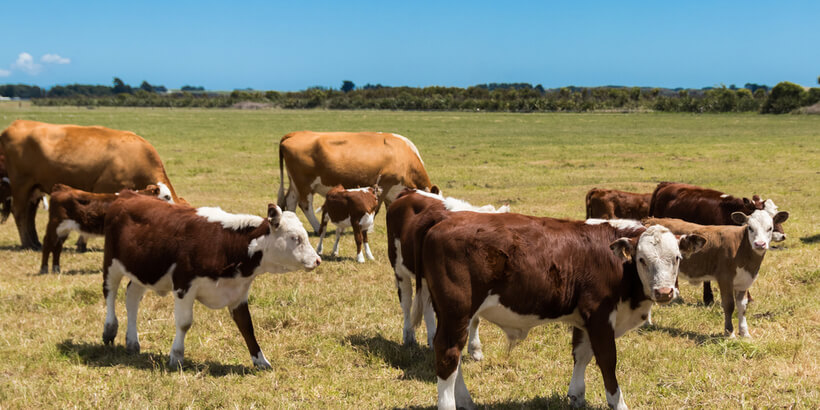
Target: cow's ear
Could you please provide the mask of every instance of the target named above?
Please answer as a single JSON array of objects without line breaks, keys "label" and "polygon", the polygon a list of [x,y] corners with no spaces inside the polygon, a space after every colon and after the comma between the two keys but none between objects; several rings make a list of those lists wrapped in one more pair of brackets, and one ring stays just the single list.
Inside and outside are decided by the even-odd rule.
[{"label": "cow's ear", "polygon": [[696,234],[682,235],[679,240],[679,248],[681,252],[684,256],[689,256],[697,252],[703,248],[707,242],[706,238],[700,235]]},{"label": "cow's ear", "polygon": [[742,225],[746,223],[748,219],[747,215],[741,212],[732,212],[731,217],[732,221],[739,225]]},{"label": "cow's ear", "polygon": [[275,204],[269,203],[268,206],[268,220],[271,225],[275,229],[279,227],[281,217],[282,213],[281,209]]},{"label": "cow's ear", "polygon": [[440,195],[441,194],[441,190],[440,189],[437,185],[433,185],[430,189],[430,192],[434,194]]},{"label": "cow's ear", "polygon": [[789,213],[785,211],[781,211],[774,215],[773,219],[773,223],[776,224],[781,224],[787,220],[789,216]]},{"label": "cow's ear", "polygon": [[754,202],[749,199],[745,197],[741,199],[743,200],[744,206],[748,208],[753,208],[754,206]]},{"label": "cow's ear", "polygon": [[627,238],[623,237],[618,239],[610,244],[610,248],[616,256],[620,259],[625,262],[631,261],[634,253],[634,247],[631,241]]}]

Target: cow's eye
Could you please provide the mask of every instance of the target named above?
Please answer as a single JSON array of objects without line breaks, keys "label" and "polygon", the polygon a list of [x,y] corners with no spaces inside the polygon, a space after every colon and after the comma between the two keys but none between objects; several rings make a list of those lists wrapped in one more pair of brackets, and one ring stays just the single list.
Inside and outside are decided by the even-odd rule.
[{"label": "cow's eye", "polygon": [[676,261],[679,262],[683,259],[682,258],[679,254],[677,257],[676,255]]},{"label": "cow's eye", "polygon": [[645,258],[639,258],[639,262],[643,265],[646,265],[646,263],[644,259]]}]

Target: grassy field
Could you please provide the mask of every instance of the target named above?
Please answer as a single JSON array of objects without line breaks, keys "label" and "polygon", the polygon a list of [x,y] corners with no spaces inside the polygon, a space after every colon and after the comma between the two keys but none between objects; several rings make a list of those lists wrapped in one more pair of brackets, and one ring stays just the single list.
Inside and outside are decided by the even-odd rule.
[{"label": "grassy field", "polygon": [[[628,405],[638,408],[820,407],[820,201],[820,116],[604,114],[513,114],[344,111],[281,111],[37,108],[7,104],[0,106],[0,129],[18,118],[135,130],[158,148],[177,192],[195,206],[221,206],[224,210],[262,215],[278,189],[277,142],[286,132],[302,129],[395,131],[411,138],[420,149],[431,178],[448,194],[479,204],[510,204],[516,213],[583,219],[585,191],[595,186],[649,192],[663,179],[687,182],[749,196],[755,193],[772,198],[791,215],[785,226],[789,239],[768,254],[752,291],[756,301],[749,306],[750,341],[722,338],[722,309],[699,305],[700,287],[682,284],[684,302],[654,309],[655,326],[632,332],[618,340],[618,377]],[[426,347],[401,347],[401,313],[386,252],[383,211],[371,240],[377,261],[361,265],[353,261],[355,246],[349,233],[341,242],[341,260],[326,260],[317,271],[261,276],[251,290],[250,307],[261,347],[272,364],[273,371],[254,371],[243,341],[228,313],[196,305],[193,325],[186,339],[186,366],[178,373],[165,368],[174,332],[172,298],[147,293],[140,312],[142,354],[130,355],[124,349],[125,317],[123,285],[117,309],[121,324],[115,348],[101,345],[104,306],[101,290],[102,239],[91,241],[89,253],[64,252],[61,275],[37,275],[41,254],[22,250],[12,220],[0,226],[0,408],[130,407],[343,408],[427,408],[435,405],[436,391],[432,352]],[[572,367],[568,327],[556,324],[534,329],[528,338],[509,354],[502,331],[483,322],[484,361],[463,363],[466,383],[478,405],[493,408],[563,408]],[[601,374],[593,364],[587,371],[587,403],[594,407],[606,407]],[[38,212],[38,233],[44,233],[45,211]],[[420,328],[417,339],[427,340]]]}]

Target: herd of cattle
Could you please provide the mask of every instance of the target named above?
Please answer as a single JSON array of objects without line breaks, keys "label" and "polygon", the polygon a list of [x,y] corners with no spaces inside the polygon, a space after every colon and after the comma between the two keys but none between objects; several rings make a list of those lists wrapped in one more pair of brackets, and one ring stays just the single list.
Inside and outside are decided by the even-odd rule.
[{"label": "herd of cattle", "polygon": [[[718,283],[725,317],[725,334],[735,337],[731,314],[737,309],[739,335],[749,337],[745,313],[752,286],[771,241],[785,240],[782,224],[789,217],[769,199],[733,197],[722,192],[679,183],[661,182],[651,194],[594,189],[586,195],[587,221],[576,221],[509,213],[509,207],[476,206],[444,195],[431,183],[417,148],[407,138],[391,133],[321,133],[305,131],[286,134],[279,144],[280,174],[278,205],[268,204],[265,217],[228,213],[218,208],[193,208],[175,193],[155,148],[134,133],[108,129],[17,120],[0,134],[0,206],[4,220],[13,213],[23,248],[42,249],[41,273],[47,273],[49,255],[53,255],[52,272],[60,272],[60,251],[69,232],[76,231],[82,236],[104,235],[103,292],[107,308],[102,338],[111,345],[117,334],[116,298],[121,279],[128,278],[126,349],[138,353],[137,311],[148,288],[160,294],[173,293],[176,334],[169,356],[172,368],[183,362],[185,334],[192,324],[194,300],[214,309],[228,307],[245,341],[255,366],[271,367],[256,341],[247,303],[250,284],[260,273],[315,269],[319,264],[328,219],[336,225],[336,240],[332,253],[336,257],[342,230],[353,227],[358,263],[373,258],[367,237],[382,202],[386,204],[387,244],[404,319],[403,343],[415,344],[415,328],[425,319],[429,345],[434,349],[439,408],[474,407],[460,370],[463,346],[475,361],[483,357],[478,330],[480,317],[503,329],[512,347],[525,338],[531,328],[555,320],[572,325],[573,370],[568,395],[572,406],[584,405],[585,371],[593,356],[602,372],[607,402],[612,408],[627,408],[616,378],[616,338],[649,320],[653,303],[666,304],[678,296],[678,276],[692,282],[704,282],[704,302],[712,303],[710,280]],[[35,231],[35,211],[49,193],[48,222],[42,246]],[[320,238],[315,251],[294,211],[299,206]],[[312,207],[315,192],[325,197],[320,223]],[[290,184],[285,192],[284,167]]]}]

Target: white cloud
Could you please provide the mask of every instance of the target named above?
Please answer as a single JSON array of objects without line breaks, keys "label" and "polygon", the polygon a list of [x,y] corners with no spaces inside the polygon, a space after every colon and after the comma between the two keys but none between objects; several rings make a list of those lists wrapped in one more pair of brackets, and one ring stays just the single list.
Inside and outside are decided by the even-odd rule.
[{"label": "white cloud", "polygon": [[56,54],[46,54],[41,57],[41,62],[45,63],[64,64],[68,64],[72,61],[68,58],[62,57],[60,55]]},{"label": "white cloud", "polygon": [[0,77],[5,77],[10,76],[11,72],[12,71],[1,69],[0,70]]},{"label": "white cloud", "polygon": [[19,70],[27,73],[31,75],[37,74],[42,70],[42,65],[35,63],[33,57],[28,53],[24,52],[20,53],[16,61],[12,64],[11,68],[14,70]]}]

